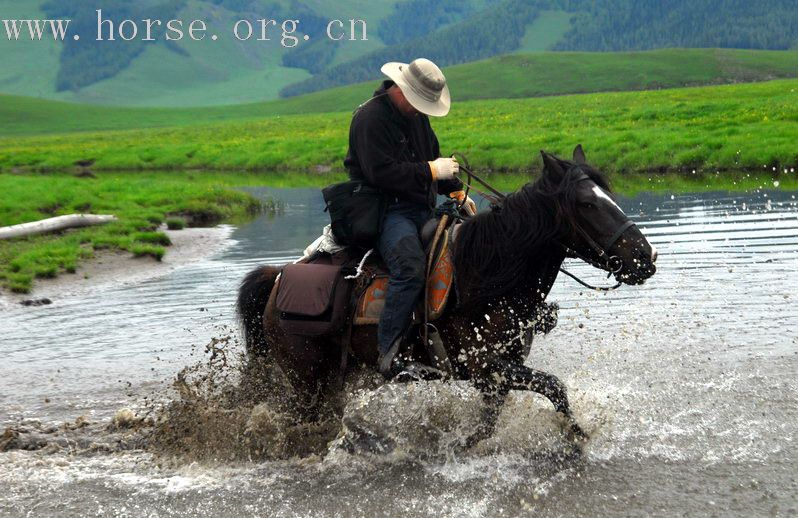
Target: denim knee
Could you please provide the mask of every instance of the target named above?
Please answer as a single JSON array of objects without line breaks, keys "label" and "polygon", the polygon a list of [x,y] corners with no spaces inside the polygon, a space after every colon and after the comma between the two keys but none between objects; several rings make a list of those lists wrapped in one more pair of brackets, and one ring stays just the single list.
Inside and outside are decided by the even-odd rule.
[{"label": "denim knee", "polygon": [[407,236],[399,240],[392,251],[393,255],[395,271],[391,271],[391,276],[402,282],[417,286],[421,286],[424,281],[426,266],[426,259],[424,254],[419,245],[418,239],[414,236]]}]

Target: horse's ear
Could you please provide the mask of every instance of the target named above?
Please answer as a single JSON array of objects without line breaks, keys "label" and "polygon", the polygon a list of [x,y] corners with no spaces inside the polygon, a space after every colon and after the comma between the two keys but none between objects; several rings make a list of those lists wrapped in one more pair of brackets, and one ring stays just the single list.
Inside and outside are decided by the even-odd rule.
[{"label": "horse's ear", "polygon": [[578,164],[583,165],[587,164],[586,157],[583,149],[581,144],[578,144],[573,152],[573,160]]},{"label": "horse's ear", "polygon": [[541,154],[543,159],[544,165],[544,173],[547,172],[550,174],[555,175],[556,178],[561,178],[565,173],[558,159],[554,156],[542,150],[541,149]]}]

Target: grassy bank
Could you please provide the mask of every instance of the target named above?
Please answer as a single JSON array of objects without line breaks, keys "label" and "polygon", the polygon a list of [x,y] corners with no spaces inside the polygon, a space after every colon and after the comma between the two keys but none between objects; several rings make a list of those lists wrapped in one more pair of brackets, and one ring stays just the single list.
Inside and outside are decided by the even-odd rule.
[{"label": "grassy bank", "polygon": [[[81,261],[92,257],[100,250],[128,251],[133,257],[145,255],[160,259],[169,247],[169,237],[156,229],[165,221],[171,228],[193,223],[206,224],[222,220],[235,221],[261,209],[276,210],[274,205],[263,207],[251,197],[230,187],[239,186],[302,187],[319,188],[343,179],[343,175],[327,174],[272,173],[264,174],[192,172],[103,172],[93,177],[80,177],[64,173],[38,174],[0,174],[0,226],[32,221],[56,215],[78,212],[110,213],[119,216],[119,221],[105,226],[74,230],[59,234],[0,241],[0,288],[22,293],[29,292],[37,278],[50,278],[65,272],[74,272]],[[633,195],[642,191],[656,192],[751,191],[777,187],[770,172],[737,174],[645,175],[638,174],[614,175],[612,181],[614,190],[623,195]],[[496,173],[487,176],[491,184],[506,192],[512,191],[534,178],[528,173]],[[778,188],[798,191],[798,175],[789,174],[779,177]]]},{"label": "grassy bank", "polygon": [[[589,153],[592,162],[608,172],[720,170],[762,169],[764,165],[794,166],[798,160],[798,80],[779,80],[761,83],[651,91],[593,94],[529,99],[474,101],[455,103],[449,117],[433,120],[444,152],[461,151],[481,170],[522,171],[540,167],[539,149],[566,155],[580,141]],[[239,121],[158,129],[78,133],[48,136],[0,138],[0,168],[7,171],[16,168],[39,170],[62,170],[82,161],[97,169],[327,170],[340,170],[346,149],[350,113],[274,116],[256,121]]]},{"label": "grassy bank", "polygon": [[247,194],[230,188],[235,185],[257,185],[259,180],[251,175],[225,175],[202,173],[99,173],[94,177],[78,177],[67,174],[37,175],[0,174],[0,226],[13,225],[63,214],[87,212],[116,215],[120,220],[104,226],[73,230],[61,234],[0,241],[0,287],[23,293],[30,291],[34,279],[54,277],[63,272],[74,272],[81,260],[91,257],[99,250],[129,251],[133,256],[151,256],[160,260],[170,243],[167,235],[156,230],[164,221],[175,227],[185,224],[211,224],[261,211],[261,203]]},{"label": "grassy bank", "polygon": [[[514,54],[446,68],[446,73],[455,104],[468,100],[522,98],[569,94],[656,89],[690,86],[748,82],[798,77],[798,53],[791,51],[769,51],[722,49],[664,49],[655,51],[606,53],[572,52]],[[370,96],[379,80],[368,82],[275,101],[212,107],[168,109],[162,108],[124,108],[56,102],[24,97],[0,95],[0,135],[31,135],[83,131],[185,126],[218,122],[253,120],[280,115],[332,112],[349,112]]]}]

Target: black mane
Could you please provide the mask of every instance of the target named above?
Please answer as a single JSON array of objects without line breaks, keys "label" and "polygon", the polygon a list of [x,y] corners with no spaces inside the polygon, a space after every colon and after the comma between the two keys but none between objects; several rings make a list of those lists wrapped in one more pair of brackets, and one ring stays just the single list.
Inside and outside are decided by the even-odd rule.
[{"label": "black mane", "polygon": [[[501,209],[483,213],[463,223],[458,232],[453,258],[461,302],[480,307],[489,301],[517,289],[534,289],[550,258],[558,253],[562,256],[559,247],[553,247],[553,240],[571,232],[576,216],[575,193],[580,175],[573,168],[574,162],[557,159],[562,171],[554,171],[547,167],[536,181],[528,183],[515,192],[507,196]],[[604,175],[588,165],[580,164],[580,168],[592,181],[609,192],[609,183]]]}]

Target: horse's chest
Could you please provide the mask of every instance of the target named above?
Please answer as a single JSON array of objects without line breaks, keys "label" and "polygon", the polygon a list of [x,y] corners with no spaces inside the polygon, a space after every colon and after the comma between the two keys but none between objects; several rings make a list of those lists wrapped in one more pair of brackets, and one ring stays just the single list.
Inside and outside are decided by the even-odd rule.
[{"label": "horse's chest", "polygon": [[524,304],[514,305],[507,303],[502,303],[494,306],[480,316],[473,316],[461,324],[467,338],[457,357],[458,361],[476,368],[486,362],[492,357],[499,356],[511,358],[522,362],[529,350],[534,332],[534,310]]}]

